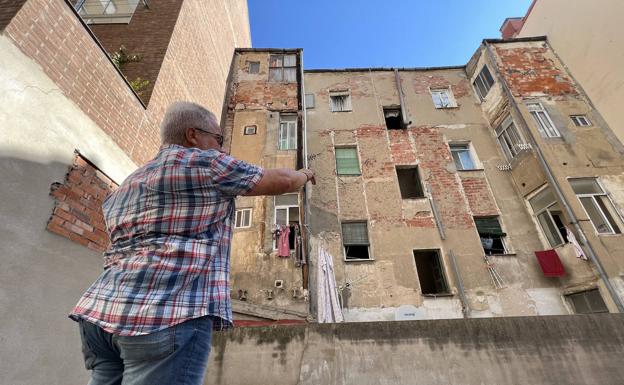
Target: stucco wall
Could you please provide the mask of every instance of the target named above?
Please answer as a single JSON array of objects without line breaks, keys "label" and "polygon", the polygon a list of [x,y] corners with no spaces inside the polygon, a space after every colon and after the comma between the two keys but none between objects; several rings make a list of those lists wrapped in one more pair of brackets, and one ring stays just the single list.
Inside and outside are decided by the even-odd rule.
[{"label": "stucco wall", "polygon": [[460,384],[468,385],[565,384],[620,384],[624,374],[621,357],[624,352],[624,316],[605,314],[588,316],[522,317],[487,319],[353,323],[261,328],[242,328],[215,335],[205,384],[217,385],[258,384],[364,385],[403,384],[435,385]]}]

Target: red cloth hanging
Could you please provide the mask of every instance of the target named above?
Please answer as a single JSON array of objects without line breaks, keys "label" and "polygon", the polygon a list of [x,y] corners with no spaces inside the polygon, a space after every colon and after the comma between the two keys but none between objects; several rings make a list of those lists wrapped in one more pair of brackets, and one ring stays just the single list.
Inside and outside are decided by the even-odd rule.
[{"label": "red cloth hanging", "polygon": [[558,255],[555,250],[547,250],[543,251],[534,251],[545,277],[561,277],[566,275],[565,269]]}]

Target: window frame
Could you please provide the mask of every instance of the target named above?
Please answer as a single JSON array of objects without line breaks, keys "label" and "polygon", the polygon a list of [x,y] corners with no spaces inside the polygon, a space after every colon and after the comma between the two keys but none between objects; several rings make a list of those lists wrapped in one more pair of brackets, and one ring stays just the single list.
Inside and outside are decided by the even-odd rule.
[{"label": "window frame", "polygon": [[[495,83],[495,81],[486,63],[483,66],[475,78],[472,83],[474,89],[482,102],[484,101]],[[487,71],[488,76],[491,82],[488,86],[486,76],[484,71]],[[485,92],[483,95],[481,88],[477,85],[479,81],[485,90]]]},{"label": "window frame", "polygon": [[[287,113],[285,114],[280,114],[279,128],[278,137],[278,150],[282,151],[286,151],[297,150],[298,130],[298,115],[291,113]],[[294,119],[286,120],[287,117],[294,117]],[[286,136],[284,139],[284,132],[286,132]],[[290,135],[294,132],[293,136]],[[284,130],[284,124],[286,127]],[[293,127],[291,131],[291,125]]]},{"label": "window frame", "polygon": [[[284,53],[282,54],[270,54],[269,59],[268,82],[277,83],[297,83],[297,54],[293,53]],[[285,80],[285,69],[292,69],[295,69],[295,80]],[[285,66],[285,57],[295,56],[294,65]],[[280,79],[273,79],[273,72],[279,69],[280,76],[277,77]],[[273,59],[278,57],[280,57],[279,61],[279,65],[272,64],[277,61]]]},{"label": "window frame", "polygon": [[[364,220],[349,220],[347,221],[341,221],[341,238],[343,249],[343,260],[346,262],[351,262],[370,261],[374,260],[371,254],[371,248],[370,235],[368,225],[368,221]],[[366,229],[367,243],[353,243],[345,244],[344,225],[355,224],[363,224],[365,225]],[[347,258],[347,246],[366,246],[367,250],[368,258]]]},{"label": "window frame", "polygon": [[[616,219],[623,221],[619,212],[608,194],[600,182],[598,178],[592,177],[579,178],[568,178],[568,180],[587,217],[598,235],[615,235],[622,234],[622,231]],[[582,198],[590,198],[594,207],[598,212],[604,223],[608,224],[609,232],[600,232],[596,226],[592,218],[584,204]],[[574,189],[572,181],[577,180],[584,180],[593,180],[601,191],[601,193],[577,193]],[[604,207],[604,202],[597,199],[596,197],[601,197],[606,199],[610,205],[617,218],[613,218],[607,207]],[[609,216],[605,215],[604,208],[609,214]],[[610,216],[614,223],[609,220]]]},{"label": "window frame", "polygon": [[[424,297],[439,297],[452,295],[448,277],[445,264],[443,258],[442,249],[412,249],[412,256],[414,261],[414,265],[416,272],[416,276],[418,280],[418,285],[420,290],[420,294]],[[439,279],[444,287],[445,290],[434,293],[423,293],[422,282],[419,271],[416,253],[423,253],[427,252],[432,252],[436,254],[435,258],[436,258],[439,271],[440,275]],[[435,286],[436,277],[432,277]]]},{"label": "window frame", "polygon": [[[417,163],[416,165],[395,165],[395,173],[397,177],[397,183],[399,188],[399,192],[402,200],[426,199],[427,197],[423,180],[420,169],[420,167]],[[416,169],[416,175],[417,175],[420,188],[420,194],[423,196],[405,197],[401,188],[401,183],[398,170],[405,170]]]},{"label": "window frame", "polygon": [[[331,112],[351,112],[352,110],[351,95],[350,90],[335,90],[333,91],[329,91],[329,106]],[[334,98],[343,97],[345,98],[342,104],[342,109],[335,109],[336,103],[335,105]]]},{"label": "window frame", "polygon": [[[511,115],[509,115],[495,128],[495,132],[497,137],[497,141],[503,152],[508,161],[512,160],[522,152],[519,146],[524,143],[524,139],[517,128],[513,119]],[[518,143],[511,143],[512,139],[509,131],[511,127],[513,127],[513,131],[518,140]],[[501,138],[506,140],[504,144],[501,140]]]},{"label": "window frame", "polygon": [[[90,6],[92,4],[87,4],[87,0],[78,0],[73,6],[76,12],[86,24],[90,25],[107,24],[128,24],[131,22],[132,18],[136,12],[136,10],[141,2],[140,0],[135,0],[136,4],[130,13],[117,13],[116,8],[121,4],[115,4],[115,0],[107,0],[105,6],[100,0],[99,4],[102,8],[102,12],[94,13],[88,13],[86,6]],[[115,13],[106,14],[106,10],[111,4],[115,9]],[[124,3],[131,7],[129,0]]]},{"label": "window frame", "polygon": [[[288,193],[290,194],[285,194],[273,196],[273,207],[274,205],[273,214],[273,221],[274,229],[277,225],[277,214],[278,210],[286,210],[286,223],[290,225],[291,219],[290,221],[291,208],[297,208],[298,210],[297,223],[301,224],[300,220],[301,216],[300,198],[298,193]],[[283,196],[287,196],[289,195],[296,196],[297,200],[297,204],[282,204],[278,205],[277,202],[278,197]],[[278,240],[274,238],[273,243],[273,251],[277,250],[277,244]]]},{"label": "window frame", "polygon": [[[468,142],[448,142],[449,149],[452,158],[458,171],[469,171],[478,169],[476,160],[473,151],[471,144]],[[460,147],[464,147],[463,150],[468,152],[469,157],[472,164],[472,168],[465,168],[461,158],[458,154],[458,159],[455,158],[454,153],[460,152],[456,149]],[[457,159],[462,167],[463,168],[457,168]]]},{"label": "window frame", "polygon": [[[590,119],[585,115],[580,114],[582,115],[570,115],[570,117],[574,124],[578,127],[589,127],[593,125]],[[581,119],[585,120],[586,124],[580,124],[580,119]]]},{"label": "window frame", "polygon": [[[551,208],[557,205],[561,205],[553,193],[549,185],[545,185],[526,199],[534,215],[535,220],[543,235],[552,249],[563,245],[568,242],[558,230],[557,222],[555,222]],[[530,201],[546,191],[548,191],[552,197],[552,202],[547,204],[542,208],[536,211]],[[555,235],[560,242],[555,244],[552,243],[549,234],[553,236],[550,230],[545,229],[540,220],[539,217],[544,214],[551,226],[556,230]],[[563,210],[561,210],[562,216],[563,214]]]},{"label": "window frame", "polygon": [[[257,125],[246,125],[248,126],[244,126],[243,135],[256,135],[257,133]],[[248,132],[248,129],[252,129],[253,127],[253,132]]]},{"label": "window frame", "polygon": [[556,127],[549,114],[547,110],[543,107],[542,103],[535,101],[531,101],[526,103],[526,107],[533,119],[537,126],[539,132],[542,137],[549,138],[560,138],[561,134],[557,127]]},{"label": "window frame", "polygon": [[[401,106],[391,105],[382,106],[382,112],[384,119],[384,123],[386,126],[386,130],[401,130],[406,128],[403,117],[402,113]],[[393,126],[391,127],[388,123],[388,118],[386,115],[389,113],[398,113],[398,117],[397,117],[399,122],[398,126]]]},{"label": "window frame", "polygon": [[[341,176],[361,176],[361,169],[359,161],[359,155],[358,151],[357,146],[336,146],[334,149],[334,154],[336,166],[336,175]],[[339,163],[338,150],[354,150],[356,164],[357,162],[358,172],[356,173],[341,173],[339,170]]]},{"label": "window frame", "polygon": [[[315,107],[315,94],[313,93],[306,93],[304,96],[305,108],[308,109],[314,109]],[[311,103],[308,102],[311,101]]]},{"label": "window frame", "polygon": [[[447,109],[456,108],[457,104],[454,98],[451,87],[445,88],[430,88],[430,93],[432,97],[432,101],[436,109]],[[435,94],[439,94],[444,93],[448,102],[446,105],[440,104],[439,106],[436,102]],[[440,102],[443,99],[439,98]]]},{"label": "window frame", "polygon": [[[241,229],[250,228],[252,225],[252,219],[253,209],[251,208],[239,208],[241,209],[236,209],[235,213],[234,224],[233,228],[236,229]],[[248,217],[248,224],[244,226],[242,222],[245,218],[244,212],[248,212],[247,219]],[[238,220],[241,215],[242,215],[241,221],[241,225],[238,224]]]},{"label": "window frame", "polygon": [[[568,294],[565,295],[566,301],[568,303],[574,314],[592,314],[609,313],[608,307],[603,297],[598,288],[592,288],[594,289],[585,290]],[[588,298],[587,295],[592,292],[596,292],[601,300],[604,306],[604,310],[594,311]],[[581,295],[585,303],[586,307],[591,310],[588,312],[580,312],[577,308],[573,299],[573,297],[577,297]]]},{"label": "window frame", "polygon": [[477,219],[496,219],[497,222],[502,234],[499,237],[502,248],[502,252],[492,253],[488,254],[485,247],[482,245],[484,253],[489,256],[492,255],[507,255],[512,253],[512,251],[507,237],[507,233],[503,231],[503,227],[500,219],[500,215],[487,215],[483,216],[473,216],[473,223],[475,224],[475,228],[481,240],[479,229],[477,225]]},{"label": "window frame", "polygon": [[[259,74],[260,70],[260,62],[258,61],[248,61],[248,66],[247,70],[248,74]],[[254,70],[256,71],[252,71],[252,68],[256,69]]]}]

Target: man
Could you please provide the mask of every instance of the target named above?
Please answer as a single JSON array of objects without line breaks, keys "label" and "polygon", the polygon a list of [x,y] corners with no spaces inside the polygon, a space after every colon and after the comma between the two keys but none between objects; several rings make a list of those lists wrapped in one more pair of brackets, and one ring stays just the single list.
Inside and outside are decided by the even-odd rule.
[{"label": "man", "polygon": [[227,327],[232,323],[229,282],[229,264],[232,218],[235,197],[241,195],[276,195],[297,191],[309,181],[314,182],[314,174],[311,170],[264,169],[233,158],[222,151],[223,137],[215,116],[201,106],[186,102],[176,102],[167,110],[161,126],[162,147],[154,159],[134,172],[104,202],[103,211],[112,244],[105,253],[104,271],[86,292],[69,316],[79,322],[85,366],[92,371],[91,385],[118,384],[131,385],[153,385],[202,384],[211,343],[211,329]]}]

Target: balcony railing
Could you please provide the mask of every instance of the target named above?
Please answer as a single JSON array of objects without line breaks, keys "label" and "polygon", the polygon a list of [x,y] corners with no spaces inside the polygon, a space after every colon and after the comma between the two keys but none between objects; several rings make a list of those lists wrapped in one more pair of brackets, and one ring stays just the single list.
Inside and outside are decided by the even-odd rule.
[{"label": "balcony railing", "polygon": [[140,0],[77,0],[74,7],[87,24],[125,24],[129,23],[135,11]]}]

